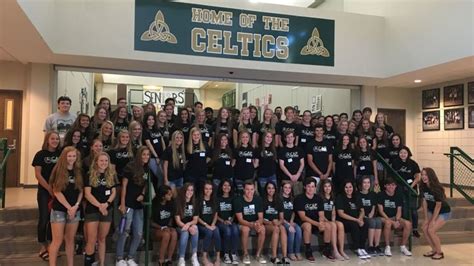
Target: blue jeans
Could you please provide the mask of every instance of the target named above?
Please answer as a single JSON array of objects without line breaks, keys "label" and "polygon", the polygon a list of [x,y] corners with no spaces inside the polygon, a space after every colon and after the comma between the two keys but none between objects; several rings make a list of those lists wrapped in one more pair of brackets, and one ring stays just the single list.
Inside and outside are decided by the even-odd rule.
[{"label": "blue jeans", "polygon": [[211,246],[213,242],[214,244],[216,253],[221,251],[221,238],[219,230],[216,226],[216,230],[211,230],[202,225],[198,225],[199,233],[203,239],[203,252],[207,252],[211,251]]},{"label": "blue jeans", "polygon": [[198,243],[199,239],[199,231],[194,235],[190,235],[189,231],[185,231],[181,230],[178,226],[177,231],[179,235],[179,248],[178,250],[179,258],[184,258],[188,241],[188,240],[191,236],[191,240],[192,254],[193,254],[197,252]]},{"label": "blue jeans", "polygon": [[132,238],[128,255],[128,258],[135,258],[142,236],[143,232],[144,213],[144,209],[135,209],[129,208],[129,210],[126,214],[127,219],[125,229],[123,233],[119,233],[119,237],[117,243],[116,255],[117,259],[124,259],[124,249],[126,240],[130,232],[130,229],[132,229]]},{"label": "blue jeans", "polygon": [[289,228],[291,226],[284,222],[284,226],[288,235],[287,250],[288,255],[295,254],[299,253],[301,251],[302,235],[302,230],[300,226],[298,224],[294,223],[295,232],[294,233],[290,233]]},{"label": "blue jeans", "polygon": [[258,177],[257,179],[258,183],[258,187],[259,195],[262,196],[266,194],[264,192],[266,184],[270,181],[274,183],[275,187],[278,188],[277,180],[276,175],[271,175],[273,176],[263,177]]},{"label": "blue jeans", "polygon": [[231,225],[227,225],[223,223],[218,223],[217,226],[219,229],[221,235],[223,245],[223,249],[225,253],[228,253],[237,254],[237,249],[240,243],[240,233],[239,228],[237,224],[233,223]]},{"label": "blue jeans", "polygon": [[156,176],[158,180],[158,184],[156,185],[161,186],[163,183],[164,178],[163,176],[162,167],[162,163],[161,159],[159,165],[156,161],[156,158],[150,158],[149,163],[149,167],[152,173]]}]

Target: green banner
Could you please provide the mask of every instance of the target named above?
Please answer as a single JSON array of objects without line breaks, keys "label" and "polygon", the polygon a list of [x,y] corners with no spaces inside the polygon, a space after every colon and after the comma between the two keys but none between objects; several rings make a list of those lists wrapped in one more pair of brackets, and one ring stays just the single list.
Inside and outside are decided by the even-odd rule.
[{"label": "green banner", "polygon": [[135,0],[135,50],[190,55],[248,60],[329,66],[334,66],[334,38],[335,24],[333,20],[251,11],[174,2],[159,0]]}]

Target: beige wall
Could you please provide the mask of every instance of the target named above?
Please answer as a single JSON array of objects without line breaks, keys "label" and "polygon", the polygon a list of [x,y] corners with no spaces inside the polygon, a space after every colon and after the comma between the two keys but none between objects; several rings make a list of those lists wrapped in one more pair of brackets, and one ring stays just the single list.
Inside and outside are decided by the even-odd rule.
[{"label": "beige wall", "polygon": [[54,77],[52,65],[44,64],[24,64],[13,62],[0,61],[0,90],[23,90],[22,128],[21,144],[20,175],[20,183],[25,185],[36,184],[33,167],[31,167],[31,162],[35,154],[41,147],[43,139],[43,127],[46,117],[50,114],[53,102],[52,90]]},{"label": "beige wall", "polygon": [[224,94],[232,89],[227,90],[225,89],[220,89],[211,88],[207,89],[195,90],[199,92],[199,97],[198,99],[203,103],[205,107],[210,107],[214,109],[216,111],[220,108],[222,107],[222,97]]}]

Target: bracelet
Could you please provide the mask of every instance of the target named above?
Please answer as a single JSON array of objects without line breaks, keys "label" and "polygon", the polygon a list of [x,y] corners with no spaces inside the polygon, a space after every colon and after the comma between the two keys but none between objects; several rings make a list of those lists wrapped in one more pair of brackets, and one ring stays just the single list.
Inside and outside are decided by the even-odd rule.
[{"label": "bracelet", "polygon": [[79,206],[80,204],[80,202],[75,202],[77,203],[73,206]]}]

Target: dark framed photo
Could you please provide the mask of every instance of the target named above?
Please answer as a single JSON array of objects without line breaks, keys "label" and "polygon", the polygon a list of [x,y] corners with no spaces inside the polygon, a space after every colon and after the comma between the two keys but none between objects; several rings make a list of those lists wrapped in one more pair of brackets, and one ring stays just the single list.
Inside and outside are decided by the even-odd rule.
[{"label": "dark framed photo", "polygon": [[474,82],[469,82],[467,86],[468,88],[468,104],[474,104]]},{"label": "dark framed photo", "polygon": [[448,107],[455,106],[463,105],[464,101],[463,93],[464,91],[464,84],[459,84],[455,85],[449,86],[443,88],[444,92],[443,94],[444,102],[444,107]]},{"label": "dark framed photo", "polygon": [[468,127],[470,128],[474,128],[474,106],[469,106],[468,109]]},{"label": "dark framed photo", "polygon": [[462,108],[446,109],[444,111],[444,128],[445,130],[449,130],[464,129],[464,107],[460,107]]},{"label": "dark framed photo", "polygon": [[423,90],[422,93],[422,109],[432,109],[439,108],[440,106],[440,88],[434,88],[436,89]]},{"label": "dark framed photo", "polygon": [[423,112],[423,131],[431,131],[440,130],[440,111],[438,110],[436,111],[431,111]]}]

